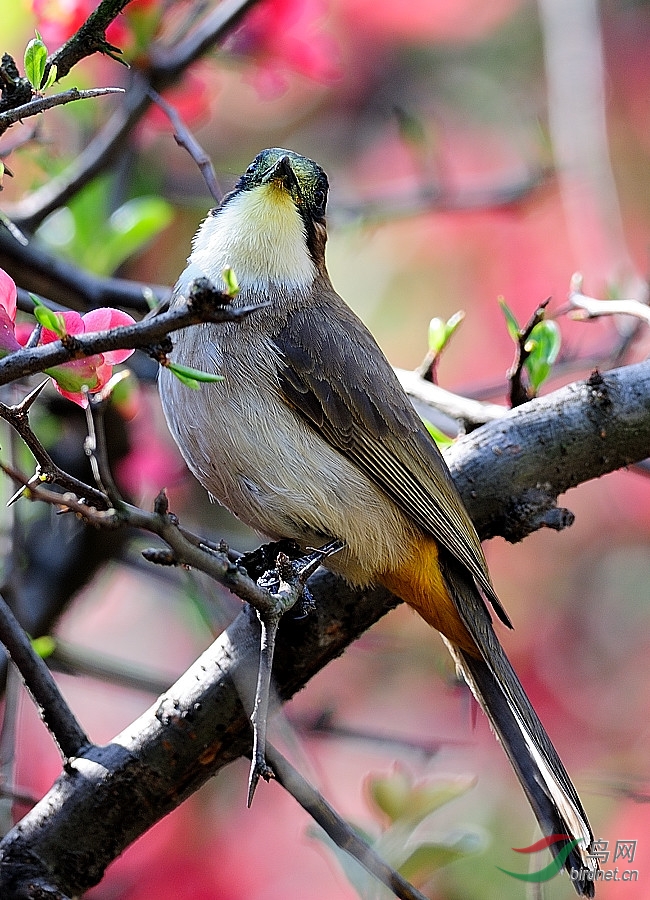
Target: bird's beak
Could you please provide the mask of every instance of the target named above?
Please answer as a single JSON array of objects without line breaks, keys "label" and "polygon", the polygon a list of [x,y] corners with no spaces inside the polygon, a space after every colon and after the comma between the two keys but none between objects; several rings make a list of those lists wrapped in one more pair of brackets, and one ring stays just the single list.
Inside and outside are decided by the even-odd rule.
[{"label": "bird's beak", "polygon": [[285,155],[278,160],[264,175],[261,180],[263,184],[276,183],[281,183],[290,193],[299,192],[299,184],[291,164],[290,158]]}]

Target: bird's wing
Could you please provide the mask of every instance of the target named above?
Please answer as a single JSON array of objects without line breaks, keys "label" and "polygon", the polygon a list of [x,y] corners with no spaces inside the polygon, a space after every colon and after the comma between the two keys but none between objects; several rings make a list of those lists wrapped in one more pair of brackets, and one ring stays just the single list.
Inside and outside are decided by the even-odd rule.
[{"label": "bird's wing", "polygon": [[511,624],[492,586],[479,539],[438,449],[422,425],[385,357],[363,324],[333,291],[329,296],[331,313],[324,320],[320,303],[316,308],[307,306],[293,313],[274,340],[279,352],[279,386],[284,399],[325,439],[359,468],[393,500],[412,520],[433,537],[469,571],[504,623]]}]

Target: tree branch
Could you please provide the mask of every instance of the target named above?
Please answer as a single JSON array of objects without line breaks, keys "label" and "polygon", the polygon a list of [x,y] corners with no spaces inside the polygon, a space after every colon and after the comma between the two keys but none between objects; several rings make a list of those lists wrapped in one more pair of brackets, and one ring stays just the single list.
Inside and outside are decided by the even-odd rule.
[{"label": "tree branch", "polygon": [[[118,306],[140,313],[147,313],[151,307],[147,300],[147,294],[156,302],[162,302],[170,297],[170,288],[159,285],[150,285],[119,278],[105,278],[97,276],[45,250],[33,240],[23,244],[6,228],[0,226],[0,264],[22,288],[64,305],[68,309],[83,311],[103,306]],[[34,309],[32,304],[27,311]]]},{"label": "tree branch", "polygon": [[115,54],[121,52],[106,41],[106,29],[132,0],[103,0],[90,14],[86,20],[74,35],[58,50],[49,57],[48,64],[57,66],[57,81],[67,75],[75,65],[83,59],[98,52],[107,54],[116,59]]},{"label": "tree branch", "polygon": [[557,496],[587,480],[630,465],[650,456],[650,361],[602,373],[595,372],[586,380],[573,383],[546,396],[522,405],[499,420],[490,422],[453,446],[448,460],[453,476],[483,540],[499,534],[514,543],[541,527],[560,529],[573,522],[572,514],[556,507]]},{"label": "tree branch", "polygon": [[10,110],[0,113],[0,135],[13,124],[52,108],[82,99],[89,99],[107,95],[124,93],[124,88],[110,87],[81,90],[74,87],[65,91],[45,97],[39,97]]},{"label": "tree branch", "polygon": [[132,348],[148,350],[164,365],[164,353],[162,349],[156,350],[157,345],[168,340],[167,333],[204,322],[216,322],[237,321],[260,307],[234,307],[229,305],[230,297],[215,289],[204,278],[194,282],[196,289],[191,290],[186,304],[129,326],[121,326],[111,330],[72,336],[50,343],[14,352],[0,360],[0,385],[25,377],[75,359],[79,359],[116,349]]},{"label": "tree branch", "polygon": [[4,646],[15,664],[40,711],[48,728],[55,739],[65,760],[80,754],[89,744],[88,738],[60,693],[46,664],[35,652],[28,637],[2,596],[0,596],[0,641]]},{"label": "tree branch", "polygon": [[[104,748],[93,748],[71,763],[42,801],[0,842],[0,893],[13,891],[28,878],[74,895],[97,883],[111,860],[227,763],[252,750],[248,714],[257,670],[259,631],[255,617],[245,608],[230,626],[158,702]],[[646,457],[650,452],[650,362],[594,376],[522,406],[458,442],[447,457],[457,484],[482,537],[501,533],[513,540],[547,524],[558,493],[581,482]],[[278,637],[275,675],[277,695],[283,702],[399,601],[380,588],[356,592],[331,573],[321,569],[308,583],[316,604],[310,616],[283,621]]]},{"label": "tree branch", "polygon": [[5,207],[6,215],[24,229],[30,231],[37,227],[46,216],[63,205],[116,158],[127,144],[133,129],[147,111],[152,102],[150,89],[160,93],[177,80],[189,66],[226,37],[256,0],[224,0],[193,31],[174,46],[154,44],[150,53],[150,64],[146,71],[136,72],[124,98],[124,102],[66,170],[17,203]]}]

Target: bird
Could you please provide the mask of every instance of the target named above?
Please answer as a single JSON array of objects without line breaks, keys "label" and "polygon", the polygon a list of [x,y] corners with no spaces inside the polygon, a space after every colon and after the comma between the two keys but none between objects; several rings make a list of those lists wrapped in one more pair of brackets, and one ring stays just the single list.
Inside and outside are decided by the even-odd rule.
[{"label": "bird", "polygon": [[512,626],[493,586],[480,540],[441,455],[371,333],[333,288],[326,265],[328,177],[318,163],[289,149],[269,148],[259,153],[217,208],[211,210],[196,232],[187,265],[174,288],[172,304],[183,303],[195,279],[206,278],[225,291],[227,269],[235,274],[238,286],[233,304],[260,306],[242,321],[194,325],[176,333],[171,361],[220,375],[223,380],[191,391],[162,366],[158,385],[166,421],[187,465],[208,492],[242,521],[271,540],[292,539],[305,549],[338,539],[344,548],[324,562],[354,586],[383,585],[441,633],[457,667],[489,720],[521,784],[554,855],[566,855],[565,866],[579,895],[593,897],[597,863],[588,852],[594,837],[577,791],[497,638],[492,613],[507,626]]}]

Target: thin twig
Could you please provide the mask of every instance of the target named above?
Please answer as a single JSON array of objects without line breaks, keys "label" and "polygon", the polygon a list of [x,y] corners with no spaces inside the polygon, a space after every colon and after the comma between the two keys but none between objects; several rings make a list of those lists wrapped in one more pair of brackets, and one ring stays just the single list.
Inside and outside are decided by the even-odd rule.
[{"label": "thin twig", "polygon": [[119,510],[123,504],[123,500],[117,487],[110,467],[105,425],[105,414],[108,398],[102,398],[98,400],[91,400],[86,409],[86,417],[88,432],[85,447],[97,485],[109,500],[112,507]]},{"label": "thin twig", "polygon": [[66,91],[45,97],[40,97],[13,109],[0,113],[0,134],[17,122],[38,114],[55,107],[79,100],[119,93],[124,93],[124,89],[116,86],[83,90],[72,88]]},{"label": "thin twig", "polygon": [[246,12],[257,4],[260,0],[222,0],[191,32],[172,47],[158,43],[153,45],[150,51],[150,57],[153,76],[150,84],[157,90],[161,90],[160,82],[164,81],[163,87],[171,81],[177,80],[178,76],[192,63],[214,48],[216,43],[226,38],[232,30],[239,25]]},{"label": "thin twig", "polygon": [[[177,80],[190,65],[224,39],[240,22],[245,13],[258,0],[223,0],[192,32],[172,47],[153,44],[148,55],[150,66],[145,73],[136,73],[123,103],[67,169],[12,207],[6,207],[5,211],[20,226],[28,230],[34,230],[46,216],[63,205],[94,177],[109,165],[124,146],[131,132],[147,111],[152,101],[148,91],[152,88],[159,93]],[[52,61],[64,67],[61,60],[53,57]]]},{"label": "thin twig", "polygon": [[243,307],[229,306],[230,298],[210,286],[204,279],[199,279],[203,283],[198,294],[190,295],[186,304],[129,326],[121,326],[109,331],[100,331],[66,338],[66,347],[60,340],[28,350],[17,351],[0,360],[0,385],[25,377],[75,359],[79,359],[112,350],[130,348],[146,350],[164,365],[166,351],[161,350],[159,342],[164,342],[168,333],[191,325],[206,322],[224,323],[238,321],[266,304]]},{"label": "thin twig", "polygon": [[[192,566],[227,587],[240,598],[262,613],[273,611],[274,602],[268,591],[260,587],[251,579],[243,568],[230,560],[227,553],[215,551],[200,537],[181,528],[173,514],[161,511],[161,504],[157,502],[157,508],[150,512],[122,501],[119,509],[98,509],[82,501],[72,492],[61,494],[40,484],[31,484],[29,478],[5,463],[0,463],[0,469],[20,485],[29,486],[28,497],[76,513],[93,526],[114,528],[125,527],[139,528],[158,536],[172,549],[176,565]],[[88,485],[83,485],[84,492],[90,493],[94,490]],[[109,502],[104,495],[104,506]]]},{"label": "thin twig", "polygon": [[57,81],[65,76],[81,60],[97,52],[111,56],[114,60],[121,51],[107,42],[105,33],[108,26],[112,23],[128,4],[132,0],[102,0],[99,4],[90,14],[75,34],[70,37],[63,46],[50,56],[48,60],[49,66],[55,65],[57,69]]},{"label": "thin twig", "polygon": [[33,489],[34,485],[42,482],[55,483],[65,490],[77,493],[87,501],[91,500],[101,509],[106,509],[107,505],[105,495],[64,471],[53,460],[32,429],[29,420],[29,409],[47,382],[44,382],[27,395],[19,404],[10,407],[0,402],[0,417],[9,423],[31,452],[37,462],[37,471],[23,488],[12,499],[16,499],[24,493],[25,488]]},{"label": "thin twig", "polygon": [[428,900],[425,896],[386,863],[366,841],[340,817],[336,811],[312,785],[307,782],[276,748],[269,744],[267,748],[268,759],[272,766],[277,780],[299,804],[323,829],[339,848],[347,852],[369,872],[385,885],[401,900]]},{"label": "thin twig", "polygon": [[403,388],[412,400],[416,400],[438,409],[455,421],[462,421],[468,430],[504,416],[508,410],[506,406],[476,400],[447,390],[422,378],[417,371],[395,368],[395,372]]},{"label": "thin twig", "polygon": [[533,330],[544,318],[546,308],[550,301],[550,297],[537,307],[524,327],[520,329],[516,346],[515,358],[507,373],[510,385],[509,392],[509,398],[512,409],[532,399],[533,394],[532,390],[524,385],[522,377],[525,364],[530,354],[528,347],[529,338]]},{"label": "thin twig", "polygon": [[69,759],[79,754],[83,748],[88,746],[90,741],[62,696],[46,664],[35,652],[28,637],[2,596],[0,596],[0,639],[12,659],[39,708],[43,719],[59,747],[64,759]]},{"label": "thin twig", "polygon": [[572,278],[568,300],[573,309],[572,318],[583,320],[602,316],[619,315],[633,316],[643,321],[650,325],[650,307],[640,301],[633,299],[611,300],[602,300],[590,297],[582,293],[583,281],[582,276],[576,273]]},{"label": "thin twig", "polygon": [[212,197],[218,205],[223,197],[223,192],[218,182],[217,176],[209,156],[190,131],[185,125],[175,108],[170,104],[159,94],[151,88],[149,92],[150,97],[168,117],[174,129],[174,138],[177,144],[186,150],[199,168]]}]

